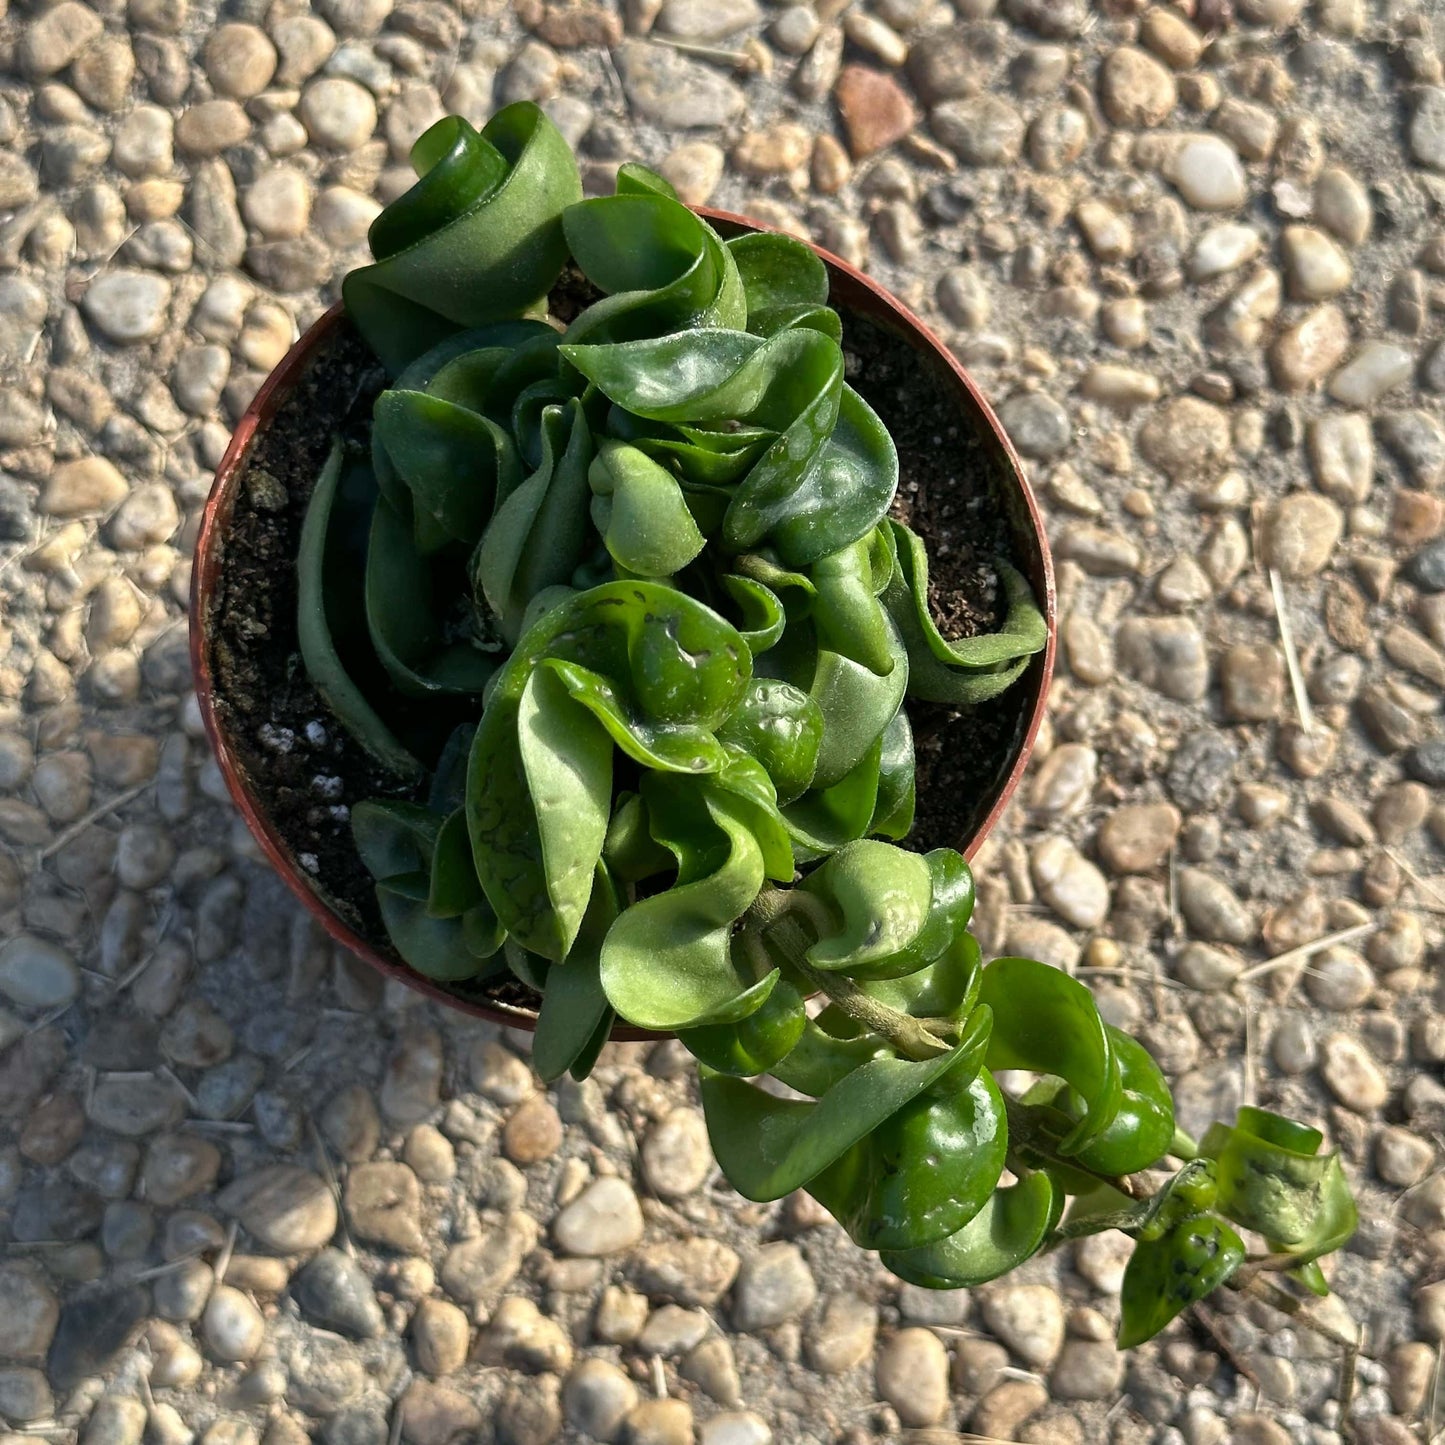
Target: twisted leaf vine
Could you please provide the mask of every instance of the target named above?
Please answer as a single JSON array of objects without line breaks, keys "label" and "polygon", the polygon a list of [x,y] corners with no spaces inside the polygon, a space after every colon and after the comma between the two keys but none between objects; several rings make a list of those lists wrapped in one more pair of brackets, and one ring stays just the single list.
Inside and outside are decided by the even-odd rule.
[{"label": "twisted leaf vine", "polygon": [[[583,201],[575,160],[545,115],[524,103],[503,109],[480,133],[456,117],[437,122],[414,147],[418,182],[372,225],[373,262],[345,281],[347,311],[392,378],[375,404],[369,456],[336,452],[314,490],[299,555],[301,655],[339,721],[399,781],[428,784],[424,800],[357,802],[351,823],[394,947],[420,974],[455,982],[510,971],[543,995],[533,1061],[546,1078],[589,1070],[614,1018],[677,1034],[699,1060],[703,1103],[718,1163],[741,1194],[765,1201],[805,1188],[899,1277],[936,1288],[980,1284],[1068,1237],[1118,1227],[1138,1241],[1124,1280],[1121,1342],[1141,1341],[1247,1265],[1241,1228],[1263,1237],[1268,1261],[1321,1290],[1317,1259],[1347,1238],[1356,1217],[1342,1169],[1317,1132],[1256,1109],[1192,1142],[1177,1132],[1165,1079],[1142,1046],[1104,1021],[1083,984],[1028,958],[983,959],[970,933],[974,879],[958,853],[908,851],[915,787],[908,698],[977,707],[1015,683],[1047,639],[1028,581],[998,558],[1006,615],[997,631],[960,640],[943,635],[931,611],[925,543],[889,514],[899,463],[886,427],[848,382],[825,266],[808,246],[776,234],[724,239],[644,167],[622,166],[615,195]],[[544,313],[567,263],[593,298],[564,325]],[[1173,1157],[1184,1164],[1146,1198],[1132,1177]],[[994,1075],[1023,1069],[1039,1077],[1021,1096],[1004,1092]],[[790,1097],[750,1082],[769,1073]]]}]

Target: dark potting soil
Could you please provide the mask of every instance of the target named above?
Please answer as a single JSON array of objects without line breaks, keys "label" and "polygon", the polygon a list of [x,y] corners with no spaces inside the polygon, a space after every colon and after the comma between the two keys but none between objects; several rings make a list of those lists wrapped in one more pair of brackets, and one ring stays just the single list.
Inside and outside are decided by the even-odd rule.
[{"label": "dark potting soil", "polygon": [[[336,435],[358,448],[367,446],[372,405],[385,376],[350,323],[342,321],[258,440],[240,478],[208,621],[218,718],[261,806],[322,899],[381,953],[393,956],[377,907],[372,882],[355,851],[348,822],[349,804],[370,797],[422,799],[423,788],[402,785],[372,759],[333,718],[303,668],[297,644],[295,558],[307,503]],[[939,364],[881,325],[844,311],[848,379],[876,410],[899,447],[900,485],[893,513],[924,537],[930,556],[930,603],[943,635],[963,639],[999,624],[999,580],[993,559],[1012,555],[994,455],[958,411],[955,386]],[[1027,709],[1013,692],[976,710],[909,702],[917,756],[918,818],[907,842],[920,850],[961,844],[988,810],[1022,733]],[[530,1010],[537,995],[507,974],[479,985],[447,985],[456,995]],[[554,314],[564,317],[586,303],[573,278],[564,277],[553,297]]]},{"label": "dark potting soil", "polygon": [[[999,557],[1021,564],[1013,554],[1008,520],[1000,501],[1007,478],[994,473],[999,464],[981,432],[959,413],[956,382],[937,360],[868,318],[845,313],[844,342],[850,384],[871,404],[891,433],[899,454],[900,480],[891,514],[922,536],[929,556],[929,605],[940,632],[951,641],[995,630],[1002,622],[1000,579],[995,563]],[[1026,711],[1017,687],[993,702],[966,709],[915,700],[907,702],[916,753],[916,815],[907,843],[921,851],[961,845],[987,814],[1026,727]]]}]

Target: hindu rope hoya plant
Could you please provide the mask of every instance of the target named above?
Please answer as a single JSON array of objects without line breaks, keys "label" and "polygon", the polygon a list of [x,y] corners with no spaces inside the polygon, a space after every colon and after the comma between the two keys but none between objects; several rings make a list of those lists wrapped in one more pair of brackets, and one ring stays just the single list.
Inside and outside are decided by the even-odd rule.
[{"label": "hindu rope hoya plant", "polygon": [[[369,237],[375,260],[345,280],[346,309],[387,372],[364,454],[338,442],[310,498],[298,557],[300,646],[307,671],[338,719],[415,800],[357,801],[350,822],[392,945],[419,974],[456,984],[511,973],[542,995],[533,1059],[544,1079],[588,1072],[615,1019],[678,1036],[699,1061],[703,1104],[717,1161],[742,1195],[765,1202],[805,1188],[899,1278],[937,1288],[979,1284],[1065,1239],[1117,1227],[1138,1241],[1124,1280],[1121,1343],[1141,1342],[1214,1288],[1269,1266],[1323,1291],[1318,1259],[1349,1237],[1356,1214],[1340,1163],[1316,1131],[1253,1108],[1194,1143],[1176,1130],[1167,1083],[1143,1046],[1104,1021],[1081,982],[1024,957],[983,962],[968,925],[975,897],[969,865],[953,850],[909,851],[915,784],[908,698],[978,708],[1012,685],[1047,638],[1029,583],[1000,558],[1001,626],[985,635],[951,639],[933,621],[924,543],[888,513],[899,481],[896,448],[873,410],[848,384],[825,265],[807,245],[776,234],[723,238],[646,168],[622,166],[614,195],[585,200],[568,146],[535,105],[505,108],[480,133],[458,117],[437,122],[415,145],[416,185],[377,217]],[[1038,1077],[1024,1093],[1005,1094],[995,1075],[1021,1069]],[[1251,1257],[1239,1229],[1264,1240]]]}]

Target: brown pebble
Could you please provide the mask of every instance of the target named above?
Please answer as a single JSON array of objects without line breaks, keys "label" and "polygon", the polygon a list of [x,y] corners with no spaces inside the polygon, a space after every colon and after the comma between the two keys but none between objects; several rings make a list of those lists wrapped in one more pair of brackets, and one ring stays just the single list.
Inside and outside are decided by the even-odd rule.
[{"label": "brown pebble", "polygon": [[536,1163],[551,1157],[562,1142],[562,1125],[556,1109],[545,1095],[538,1094],[522,1102],[507,1121],[502,1138],[504,1152],[511,1161],[520,1165]]}]

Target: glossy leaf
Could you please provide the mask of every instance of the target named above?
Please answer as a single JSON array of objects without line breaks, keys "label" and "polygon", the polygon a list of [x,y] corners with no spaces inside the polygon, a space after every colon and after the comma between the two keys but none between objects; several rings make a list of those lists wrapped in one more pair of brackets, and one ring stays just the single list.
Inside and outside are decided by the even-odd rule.
[{"label": "glossy leaf", "polygon": [[897,566],[882,598],[899,629],[911,664],[910,696],[962,706],[984,702],[1006,690],[1026,669],[1029,657],[1043,649],[1047,639],[1046,624],[1026,578],[1002,559],[994,559],[1004,589],[1007,609],[1003,625],[998,631],[952,642],[942,637],[930,609],[926,550],[921,539],[901,522],[890,522],[896,545]]},{"label": "glossy leaf", "polygon": [[742,327],[746,312],[743,284],[731,255],[707,223],[663,191],[639,184],[640,174],[635,172],[616,195],[577,202],[564,213],[563,226],[569,248],[583,272],[607,297],[587,308],[568,330],[568,341],[606,344],[656,337],[688,326]]},{"label": "glossy leaf", "polygon": [[609,1001],[622,1017],[649,1029],[674,1030],[735,1021],[759,1006],[767,996],[750,992],[758,981],[750,958],[734,948],[733,924],[755,900],[767,875],[761,850],[735,798],[716,786],[655,773],[643,778],[643,793],[654,838],[676,857],[677,881],[665,892],[644,897],[625,910],[608,935],[601,954],[601,978]]},{"label": "glossy leaf", "polygon": [[1009,1187],[997,1190],[977,1213],[956,1233],[920,1248],[904,1251],[884,1251],[880,1257],[884,1266],[901,1279],[924,1288],[953,1289],[979,1286],[1005,1275],[1041,1250],[1062,1210],[1065,1196],[1048,1171],[1035,1171]]},{"label": "glossy leaf", "polygon": [[1140,1043],[1108,1023],[1105,1027],[1111,1050],[1119,1066],[1122,1096],[1118,1111],[1095,1140],[1076,1155],[1079,1166],[1110,1176],[1122,1176],[1153,1166],[1168,1152],[1174,1130],[1174,1110],[1168,1085],[1156,1063]]},{"label": "glossy leaf", "polygon": [[491,418],[425,392],[394,388],[380,394],[373,413],[373,451],[379,474],[395,477],[395,484],[382,489],[399,512],[409,501],[418,550],[433,552],[439,543],[452,540],[470,545],[481,536],[499,495],[513,489],[520,474],[520,459],[510,435]]},{"label": "glossy leaf", "polygon": [[465,121],[453,116],[438,122],[415,144],[412,158],[420,179],[400,205],[389,206],[372,226],[374,264],[350,271],[342,287],[347,310],[365,339],[393,374],[453,331],[521,315],[548,292],[567,258],[561,218],[568,205],[581,200],[580,174],[564,138],[536,104],[520,102],[497,112],[478,135]]},{"label": "glossy leaf", "polygon": [[346,460],[340,441],[334,445],[313,490],[302,524],[297,559],[298,610],[297,615],[298,645],[306,672],[331,711],[363,748],[378,762],[403,781],[420,779],[423,767],[383,721],[338,652],[333,626],[332,598],[343,589],[343,581],[354,584],[359,580],[346,575],[345,560],[331,544],[333,514]]},{"label": "glossy leaf", "polygon": [[824,730],[823,714],[811,697],[787,683],[765,678],[755,678],[733,712],[717,733],[720,741],[735,746],[758,760],[772,781],[778,805],[786,805],[802,795],[813,781]]},{"label": "glossy leaf", "polygon": [[473,577],[510,643],[518,640],[530,600],[544,589],[566,583],[581,559],[586,541],[587,474],[592,458],[592,440],[579,401],[573,400],[565,406],[547,406],[541,421],[541,456],[535,471],[501,502],[480,541],[473,563]]},{"label": "glossy leaf", "polygon": [[816,786],[829,787],[852,770],[878,739],[898,711],[908,686],[909,666],[901,659],[889,674],[881,677],[866,667],[839,654],[822,649],[817,655],[816,664],[808,684],[790,678],[808,691],[822,711],[827,726],[815,777]]},{"label": "glossy leaf", "polygon": [[702,1063],[720,1073],[738,1077],[750,1077],[767,1073],[794,1049],[807,1026],[807,1015],[800,992],[785,980],[778,977],[761,1007],[738,1022],[681,1030],[677,1037]]},{"label": "glossy leaf", "polygon": [[983,1208],[999,1183],[1008,1148],[1003,1100],[990,1074],[980,1070],[990,1022],[987,1009],[980,1010],[955,1067],[943,1080],[909,1102],[809,1182],[808,1191],[829,1209],[856,1242],[866,1248],[896,1250],[919,1248],[954,1234]]},{"label": "glossy leaf", "polygon": [[740,1080],[704,1071],[701,1092],[713,1152],[729,1181],[745,1198],[756,1201],[775,1200],[807,1184],[844,1153],[946,1074],[968,1046],[964,1045],[921,1063],[894,1057],[872,1059],[851,1070],[815,1102],[780,1099]]},{"label": "glossy leaf", "polygon": [[[497,652],[483,650],[477,638],[451,635],[460,630],[447,612],[446,574],[439,575],[436,560],[423,558],[416,550],[412,528],[384,497],[379,497],[373,514],[365,573],[365,604],[368,627],[376,653],[398,690],[414,697],[479,695],[501,660]],[[451,595],[452,611],[457,598],[458,587]]]},{"label": "glossy leaf", "polygon": [[610,808],[613,746],[607,734],[549,670],[532,669],[516,695],[497,693],[485,712],[473,746],[467,782],[467,820],[479,878],[496,915],[520,944],[549,959],[563,958],[573,944],[590,896],[594,869],[600,857]]},{"label": "glossy leaf", "polygon": [[818,560],[810,571],[817,595],[811,611],[820,647],[843,656],[884,677],[904,658],[901,643],[874,591],[868,538],[864,536],[836,553]]},{"label": "glossy leaf", "polygon": [[1189,1305],[1198,1302],[1227,1281],[1244,1261],[1246,1252],[1242,1240],[1227,1224],[1210,1214],[1198,1214],[1180,1221],[1168,1233],[1153,1241],[1139,1241],[1126,1266],[1121,1291],[1121,1319],[1118,1337],[1119,1348],[1130,1348],[1152,1338]]},{"label": "glossy leaf", "polygon": [[1028,1069],[1062,1078],[1075,1088],[1085,1101],[1085,1114],[1058,1144],[1059,1152],[1066,1157],[1077,1154],[1097,1140],[1119,1110],[1123,1095],[1119,1066],[1110,1045],[1106,1027],[1087,988],[1071,977],[1034,960],[1012,957],[994,960],[984,970],[979,1001],[993,1008],[994,1026],[987,1062],[989,1069]]},{"label": "glossy leaf", "polygon": [[1232,1220],[1267,1237],[1273,1250],[1295,1254],[1303,1264],[1344,1244],[1357,1226],[1357,1211],[1337,1153],[1318,1154],[1323,1138],[1319,1132],[1262,1109],[1242,1108],[1234,1126],[1212,1125],[1200,1142],[1200,1155],[1216,1160],[1219,1176],[1219,1210]]},{"label": "glossy leaf", "polygon": [[915,820],[916,794],[915,754],[911,727],[906,710],[901,707],[884,729],[878,761],[879,779],[873,814],[867,829],[868,833],[897,841],[905,839],[912,829]]},{"label": "glossy leaf", "polygon": [[807,852],[814,859],[825,857],[867,833],[877,810],[883,741],[880,736],[850,773],[829,787],[811,789],[783,810],[783,815],[796,847]]},{"label": "glossy leaf", "polygon": [[604,866],[599,864],[587,911],[572,947],[563,962],[548,970],[531,1056],[532,1066],[545,1083],[553,1082],[583,1061],[596,1036],[610,1024],[612,1013],[600,981],[600,953],[604,938],[624,903]]},{"label": "glossy leaf", "polygon": [[604,439],[587,475],[592,492],[591,517],[611,556],[625,570],[635,576],[665,578],[681,570],[700,553],[706,543],[675,477],[636,446]]}]

